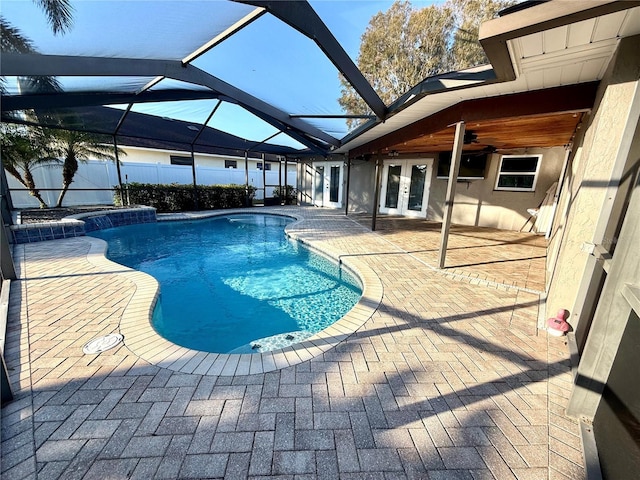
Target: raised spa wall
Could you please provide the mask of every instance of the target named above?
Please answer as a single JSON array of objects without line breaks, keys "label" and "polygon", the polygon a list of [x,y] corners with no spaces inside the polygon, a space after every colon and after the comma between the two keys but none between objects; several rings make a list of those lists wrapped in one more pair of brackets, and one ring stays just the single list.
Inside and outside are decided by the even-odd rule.
[{"label": "raised spa wall", "polygon": [[95,212],[90,212],[68,216],[60,221],[12,225],[10,228],[13,244],[20,244],[82,236],[93,231],[114,227],[134,224],[153,223],[157,221],[155,208],[145,206],[132,208]]}]

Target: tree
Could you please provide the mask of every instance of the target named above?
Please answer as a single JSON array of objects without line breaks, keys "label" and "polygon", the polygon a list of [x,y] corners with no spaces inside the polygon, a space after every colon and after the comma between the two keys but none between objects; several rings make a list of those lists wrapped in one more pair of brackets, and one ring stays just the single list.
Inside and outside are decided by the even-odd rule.
[{"label": "tree", "polygon": [[[72,26],[73,20],[73,8],[69,0],[32,0],[43,10],[52,29],[54,35],[65,33]],[[30,39],[22,34],[20,30],[11,24],[0,14],[0,51],[10,53],[38,53]],[[47,92],[53,90],[57,91],[61,90],[59,84],[54,77],[29,77],[27,82],[36,87],[43,86]],[[0,92],[4,93],[6,90],[4,78],[0,78]],[[20,79],[23,86],[24,79]],[[41,93],[39,90],[34,91]]]},{"label": "tree", "polygon": [[458,69],[487,64],[488,60],[483,49],[478,41],[478,32],[481,24],[498,16],[499,11],[516,3],[514,0],[449,0],[450,8],[457,27],[451,49],[452,56],[454,60],[454,67]]},{"label": "tree", "polygon": [[36,186],[32,171],[36,167],[42,165],[49,165],[58,161],[47,154],[50,139],[44,129],[37,127],[30,127],[2,124],[0,131],[0,137],[2,149],[2,163],[5,170],[13,176],[24,186],[28,189],[29,193],[37,199],[42,209],[47,207]]},{"label": "tree", "polygon": [[[69,0],[33,0],[43,11],[52,30],[55,35],[64,33],[71,28],[73,21],[73,8]],[[33,53],[35,51],[31,42],[28,38],[23,36],[19,29],[11,25],[4,17],[0,15],[0,46],[3,52],[22,53]]]},{"label": "tree", "polygon": [[[53,140],[50,147],[62,160],[62,188],[56,204],[56,208],[62,207],[63,200],[71,184],[78,169],[79,162],[85,162],[91,158],[102,160],[116,160],[115,153],[112,146],[107,144],[108,138],[94,133],[63,130],[51,130],[50,134]],[[125,155],[124,151],[118,149],[118,154]]]},{"label": "tree", "polygon": [[[443,4],[414,9],[408,0],[398,0],[385,12],[381,12],[372,17],[366,30],[362,36],[357,65],[387,106],[421,81],[430,76],[486,63],[487,59],[478,41],[478,30],[481,23],[495,16],[499,10],[513,4],[514,0],[449,0]],[[369,108],[345,79],[341,76],[341,96],[338,101],[346,113],[363,115],[372,113]],[[358,120],[348,120],[349,127],[356,125]]]}]

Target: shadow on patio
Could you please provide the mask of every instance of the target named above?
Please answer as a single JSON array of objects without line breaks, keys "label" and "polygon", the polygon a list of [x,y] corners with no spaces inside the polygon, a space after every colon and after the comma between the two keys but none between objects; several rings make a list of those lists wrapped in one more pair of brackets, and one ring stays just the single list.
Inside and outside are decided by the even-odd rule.
[{"label": "shadow on patio", "polygon": [[[543,236],[532,233],[525,233],[482,227],[451,225],[448,244],[445,271],[466,276],[541,292],[545,291],[545,281],[547,241]],[[442,223],[405,217],[377,216],[376,233],[418,259],[433,267],[437,266]],[[359,215],[350,217],[367,228],[371,228],[371,215]]]}]

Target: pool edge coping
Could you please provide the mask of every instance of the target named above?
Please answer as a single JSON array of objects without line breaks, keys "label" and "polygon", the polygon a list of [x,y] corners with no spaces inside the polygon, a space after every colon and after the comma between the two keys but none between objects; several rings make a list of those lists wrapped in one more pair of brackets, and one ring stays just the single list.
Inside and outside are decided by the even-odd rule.
[{"label": "pool edge coping", "polygon": [[299,343],[284,348],[262,353],[240,354],[218,354],[189,349],[170,342],[159,335],[151,326],[151,316],[159,294],[159,285],[156,279],[145,273],[120,265],[106,258],[107,243],[103,240],[89,236],[85,237],[91,245],[86,259],[97,268],[112,271],[117,266],[117,274],[125,275],[136,287],[134,292],[121,317],[119,329],[124,338],[124,344],[135,355],[153,365],[182,373],[215,376],[234,376],[260,374],[296,365],[317,357],[341,343],[358,330],[375,312],[382,301],[383,289],[381,280],[369,266],[353,257],[342,259],[341,253],[318,245],[312,240],[304,239],[303,235],[286,232],[291,228],[299,225],[308,219],[301,215],[274,211],[256,212],[251,209],[232,209],[223,211],[158,215],[158,221],[196,220],[218,216],[241,214],[263,214],[289,217],[296,220],[285,228],[285,235],[324,255],[353,272],[362,284],[362,294],[358,302],[342,318],[323,330]]}]

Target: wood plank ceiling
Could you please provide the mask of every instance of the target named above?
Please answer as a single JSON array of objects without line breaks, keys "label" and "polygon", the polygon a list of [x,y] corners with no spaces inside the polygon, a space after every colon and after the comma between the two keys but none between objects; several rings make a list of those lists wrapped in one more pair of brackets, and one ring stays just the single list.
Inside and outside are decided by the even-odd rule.
[{"label": "wood plank ceiling", "polygon": [[[466,124],[467,140],[464,147],[464,151],[495,150],[515,150],[524,148],[564,146],[570,143],[583,116],[583,112],[572,112],[521,117],[505,118],[481,121],[474,121]],[[386,153],[394,151],[400,154],[444,152],[452,150],[455,126],[451,126],[433,133],[421,134],[416,138],[385,147],[382,151]]]}]

